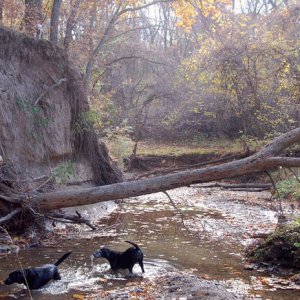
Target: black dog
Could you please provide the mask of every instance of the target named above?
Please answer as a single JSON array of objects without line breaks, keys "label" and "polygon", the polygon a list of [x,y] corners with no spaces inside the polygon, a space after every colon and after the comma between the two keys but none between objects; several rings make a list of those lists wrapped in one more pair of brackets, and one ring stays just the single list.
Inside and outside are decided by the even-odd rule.
[{"label": "black dog", "polygon": [[72,252],[68,252],[62,256],[55,264],[46,264],[40,267],[30,268],[21,270],[17,270],[10,273],[8,277],[4,282],[6,285],[10,285],[14,283],[25,284],[30,290],[34,289],[38,289],[42,287],[50,281],[51,279],[56,280],[60,280],[61,278],[60,274],[59,274],[57,266],[63,262]]},{"label": "black dog", "polygon": [[139,247],[135,243],[128,241],[124,241],[131,244],[135,247],[131,247],[124,251],[125,252],[114,251],[107,248],[103,248],[93,254],[94,257],[97,258],[101,257],[105,258],[109,261],[111,269],[113,270],[122,269],[129,269],[129,273],[132,274],[132,270],[135,264],[137,263],[139,264],[141,268],[143,273],[146,271],[144,271],[143,262],[143,253]]}]

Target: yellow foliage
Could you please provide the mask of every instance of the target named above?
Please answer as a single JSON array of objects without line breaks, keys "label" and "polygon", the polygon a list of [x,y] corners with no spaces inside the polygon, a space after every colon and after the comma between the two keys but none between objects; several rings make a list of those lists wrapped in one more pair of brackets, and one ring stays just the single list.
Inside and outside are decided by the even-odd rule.
[{"label": "yellow foliage", "polygon": [[84,300],[85,299],[85,295],[79,294],[73,294],[72,298],[75,299]]},{"label": "yellow foliage", "polygon": [[206,17],[210,17],[214,20],[221,21],[222,13],[226,6],[232,5],[232,0],[204,0],[200,2],[194,0],[188,1],[182,0],[178,0],[173,3],[173,8],[177,17],[180,19],[177,23],[177,26],[182,27],[185,31],[189,31],[195,22],[198,15]]},{"label": "yellow foliage", "polygon": [[175,12],[175,14],[179,17],[179,21],[177,22],[177,26],[182,27],[186,30],[189,31],[194,23],[195,23],[196,12],[194,8],[191,3],[183,0],[179,0],[173,3],[173,8]]}]

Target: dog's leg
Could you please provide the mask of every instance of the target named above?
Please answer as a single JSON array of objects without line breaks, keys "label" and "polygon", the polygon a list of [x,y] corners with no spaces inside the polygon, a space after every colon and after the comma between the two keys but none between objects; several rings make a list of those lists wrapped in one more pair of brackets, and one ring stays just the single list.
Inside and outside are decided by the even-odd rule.
[{"label": "dog's leg", "polygon": [[143,261],[140,261],[138,262],[141,268],[143,273],[145,273],[143,265]]},{"label": "dog's leg", "polygon": [[128,267],[129,271],[129,274],[127,274],[131,277],[134,275],[132,270],[133,270],[134,265],[135,264],[131,265]]},{"label": "dog's leg", "polygon": [[59,270],[55,270],[54,277],[53,275],[53,280],[61,280],[61,277],[58,271]]}]

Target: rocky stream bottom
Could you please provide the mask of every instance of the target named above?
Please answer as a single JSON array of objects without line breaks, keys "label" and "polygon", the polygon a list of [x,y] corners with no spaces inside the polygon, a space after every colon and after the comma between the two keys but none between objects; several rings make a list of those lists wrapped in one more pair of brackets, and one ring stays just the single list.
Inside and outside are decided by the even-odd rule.
[{"label": "rocky stream bottom", "polygon": [[[16,254],[0,255],[0,279],[4,279],[12,270],[55,262],[65,251],[73,250],[72,255],[60,266],[61,280],[50,283],[40,290],[28,293],[23,285],[6,286],[0,285],[0,299],[118,299],[268,299],[300,299],[300,285],[288,279],[297,272],[289,269],[281,270],[274,275],[267,266],[262,268],[247,264],[243,257],[245,247],[251,243],[254,235],[272,232],[275,228],[278,220],[277,204],[270,201],[270,192],[223,191],[219,188],[205,188],[197,186],[176,189],[169,192],[172,202],[165,194],[161,193],[121,200],[117,203],[111,202],[77,208],[81,214],[86,215],[96,224],[98,229],[94,231],[79,225],[66,225],[48,223],[49,232],[44,234],[42,246],[27,248]],[[104,245],[112,249],[123,251],[129,247],[125,240],[135,241],[141,247],[144,253],[145,274],[142,274],[138,264],[134,269],[135,277],[129,277],[126,271],[112,273],[106,259],[91,259],[91,254]],[[297,209],[286,203],[283,207],[285,215],[292,216],[297,213]],[[36,228],[32,228],[29,238],[34,246],[37,239]]]}]

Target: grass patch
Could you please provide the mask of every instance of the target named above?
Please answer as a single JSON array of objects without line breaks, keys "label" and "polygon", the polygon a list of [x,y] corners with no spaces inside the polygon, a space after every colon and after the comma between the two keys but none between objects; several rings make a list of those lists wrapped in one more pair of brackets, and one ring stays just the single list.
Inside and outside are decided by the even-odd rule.
[{"label": "grass patch", "polygon": [[[177,156],[185,154],[209,154],[211,153],[223,155],[223,154],[232,153],[242,152],[244,150],[239,143],[234,141],[222,139],[216,140],[218,139],[210,140],[207,139],[200,142],[168,142],[146,141],[138,143],[137,156],[155,155],[159,156],[164,155],[172,155]],[[129,138],[125,136],[117,135],[112,139],[108,139],[104,141],[108,147],[111,157],[118,162],[119,166],[123,169],[123,159],[130,156],[132,152],[134,146],[134,142]]]},{"label": "grass patch", "polygon": [[233,152],[238,152],[243,151],[241,145],[233,141],[225,140],[204,140],[200,142],[187,142],[183,143],[177,142],[172,143],[162,142],[144,141],[139,143],[137,154],[140,155],[176,155],[176,156],[184,154],[202,154],[215,153],[224,154]]},{"label": "grass patch", "polygon": [[104,141],[109,150],[109,153],[112,158],[112,159],[117,161],[119,166],[123,169],[124,164],[123,161],[124,159],[132,154],[134,143],[132,140],[125,136],[121,136],[119,135],[111,139],[104,140]]},{"label": "grass patch", "polygon": [[287,178],[287,179],[280,181],[276,184],[276,187],[280,198],[285,199],[289,197],[291,197],[297,200],[300,200],[300,185],[299,181],[295,178]]}]

